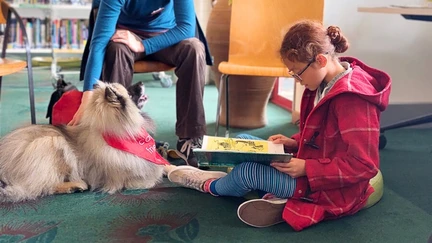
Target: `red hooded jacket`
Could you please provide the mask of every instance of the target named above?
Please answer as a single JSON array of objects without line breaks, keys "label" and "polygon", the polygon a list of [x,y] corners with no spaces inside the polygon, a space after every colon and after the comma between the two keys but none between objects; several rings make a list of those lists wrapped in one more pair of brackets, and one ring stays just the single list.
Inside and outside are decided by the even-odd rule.
[{"label": "red hooded jacket", "polygon": [[292,137],[298,142],[299,147],[295,157],[306,160],[306,176],[297,179],[297,187],[294,197],[287,201],[283,214],[284,220],[298,231],[326,219],[331,219],[354,214],[364,207],[373,189],[369,184],[369,180],[376,175],[379,169],[379,154],[380,114],[388,105],[391,86],[391,78],[386,73],[370,67],[358,60],[346,57],[339,60],[349,62],[353,70],[338,80],[326,95],[314,106],[316,91],[304,90],[301,103],[300,132]]}]

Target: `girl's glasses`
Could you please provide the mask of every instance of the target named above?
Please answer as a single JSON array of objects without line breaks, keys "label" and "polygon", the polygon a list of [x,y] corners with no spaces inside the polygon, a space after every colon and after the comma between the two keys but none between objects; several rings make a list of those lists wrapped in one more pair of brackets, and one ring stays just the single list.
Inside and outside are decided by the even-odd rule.
[{"label": "girl's glasses", "polygon": [[315,63],[315,59],[313,59],[298,73],[290,72],[290,75],[294,78],[300,81],[302,81],[302,78],[300,77],[307,69],[314,61]]},{"label": "girl's glasses", "polygon": [[[300,77],[307,69],[310,65],[316,61],[315,57],[314,59],[313,59],[307,64],[305,68],[302,69],[299,73],[295,73],[291,71],[290,74],[292,77],[300,81],[303,81],[301,77]],[[328,54],[330,52],[325,52],[324,55]]]}]

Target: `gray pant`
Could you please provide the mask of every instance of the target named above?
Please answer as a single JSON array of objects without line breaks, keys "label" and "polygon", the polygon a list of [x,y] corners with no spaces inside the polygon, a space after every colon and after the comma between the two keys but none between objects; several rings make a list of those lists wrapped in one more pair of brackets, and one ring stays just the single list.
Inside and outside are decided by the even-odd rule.
[{"label": "gray pant", "polygon": [[175,66],[175,73],[178,78],[176,86],[176,111],[177,115],[176,128],[176,135],[180,138],[195,138],[203,136],[206,132],[206,126],[204,109],[203,104],[203,96],[205,81],[205,68],[206,64],[204,44],[196,38],[191,38],[182,41],[177,44],[147,56],[143,53],[136,53],[130,50],[129,47],[121,43],[110,42],[107,47],[101,79],[106,82],[115,82],[123,84],[126,88],[132,84],[134,61],[146,59],[159,61],[169,65]]}]

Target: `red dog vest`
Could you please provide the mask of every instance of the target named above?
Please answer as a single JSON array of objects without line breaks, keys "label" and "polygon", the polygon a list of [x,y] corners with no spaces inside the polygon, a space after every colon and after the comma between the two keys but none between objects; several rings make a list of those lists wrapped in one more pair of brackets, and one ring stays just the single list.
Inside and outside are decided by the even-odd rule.
[{"label": "red dog vest", "polygon": [[143,134],[141,137],[125,139],[121,139],[107,135],[103,136],[106,143],[112,147],[135,155],[142,158],[155,164],[162,165],[170,165],[170,163],[163,158],[156,150],[155,141],[147,132],[148,131],[143,130]]}]

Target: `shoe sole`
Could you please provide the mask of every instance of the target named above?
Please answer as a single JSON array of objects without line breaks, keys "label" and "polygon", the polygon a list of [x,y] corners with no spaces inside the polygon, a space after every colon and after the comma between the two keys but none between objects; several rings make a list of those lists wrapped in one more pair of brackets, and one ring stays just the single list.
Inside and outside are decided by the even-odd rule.
[{"label": "shoe sole", "polygon": [[180,159],[181,157],[178,155],[176,150],[174,149],[171,149],[167,150],[167,153],[170,158],[176,159]]},{"label": "shoe sole", "polygon": [[250,200],[243,203],[238,207],[237,213],[240,220],[246,224],[255,227],[260,228],[267,227],[278,224],[284,222],[282,215],[284,207],[286,202],[265,200],[263,199],[253,199],[255,200]]},{"label": "shoe sole", "polygon": [[182,159],[186,164],[187,165],[195,167],[200,167],[199,166],[198,162],[197,160],[197,165],[195,166],[193,164],[189,163],[188,159],[183,154],[177,150],[173,150],[169,151],[169,152],[168,156],[175,159]]},{"label": "shoe sole", "polygon": [[[208,173],[211,171],[209,171],[204,171],[198,168],[192,166],[184,165],[182,166],[178,166],[170,171],[168,172],[167,177],[171,182],[170,176],[172,173],[178,170],[189,170],[202,171]],[[217,177],[214,178],[217,179],[223,177],[227,175],[227,173],[223,172],[216,171],[212,171],[211,172],[212,173],[217,174]]]}]

